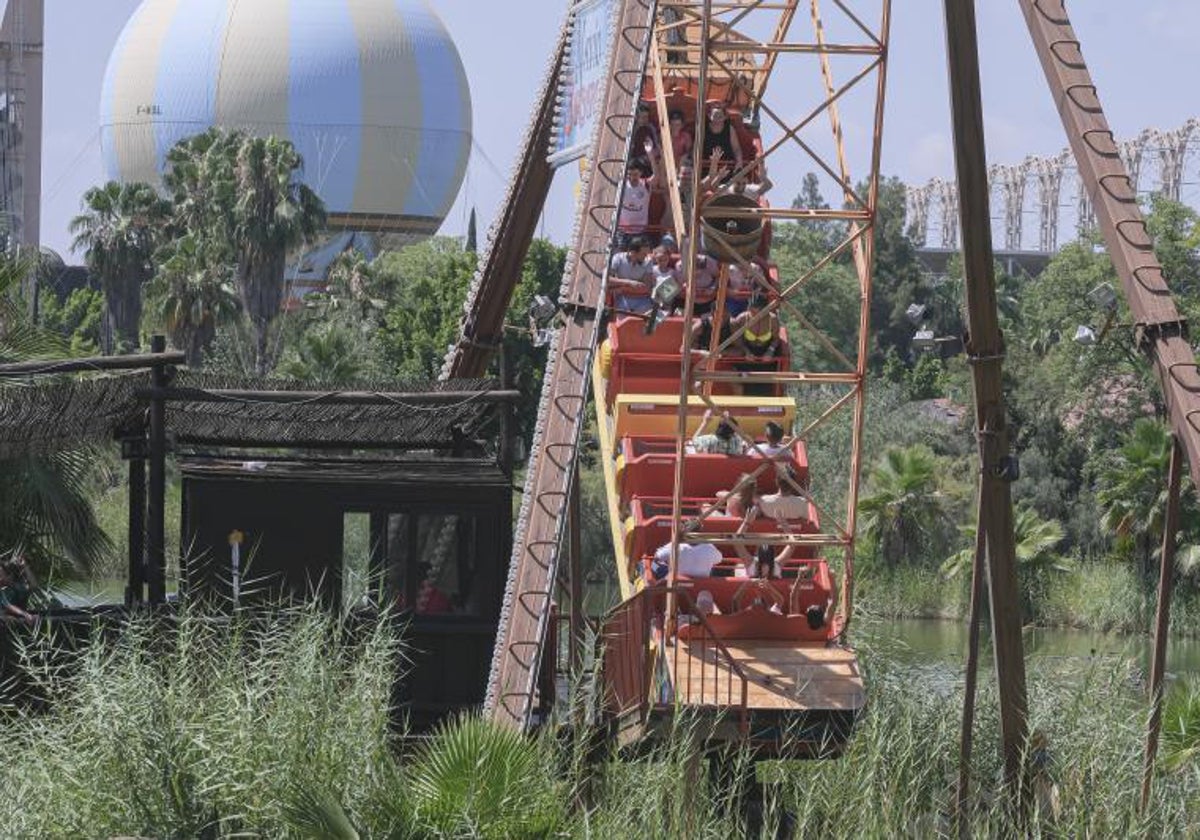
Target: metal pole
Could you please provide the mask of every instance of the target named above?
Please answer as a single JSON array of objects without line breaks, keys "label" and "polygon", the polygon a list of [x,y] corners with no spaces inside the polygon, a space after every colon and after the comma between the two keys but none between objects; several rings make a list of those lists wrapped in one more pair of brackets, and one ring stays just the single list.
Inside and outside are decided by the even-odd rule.
[{"label": "metal pole", "polygon": [[1001,739],[1006,781],[1021,803],[1025,800],[1022,766],[1028,726],[1028,712],[1010,491],[1002,466],[1008,463],[1009,453],[1002,382],[1003,341],[998,323],[980,77],[974,0],[944,0],[951,100],[962,231],[968,327],[967,354],[973,368],[976,408],[976,428],[981,466],[979,483],[980,529],[984,532],[987,546],[989,588],[1000,712]]},{"label": "metal pole", "polygon": [[146,465],[144,448],[145,442],[143,437],[131,443],[139,449],[129,460],[128,487],[128,581],[125,596],[126,606],[132,608],[144,603],[145,565],[146,559],[145,548],[146,526]]},{"label": "metal pole", "polygon": [[970,768],[973,746],[973,730],[976,694],[980,632],[979,614],[983,601],[983,591],[986,572],[986,534],[980,523],[984,515],[981,496],[977,504],[976,532],[969,611],[968,644],[964,690],[962,727],[960,741],[960,765],[955,818],[958,822],[960,836],[964,836],[966,824],[964,819],[968,811]]},{"label": "metal pole", "polygon": [[[147,512],[147,550],[148,596],[151,605],[164,604],[166,597],[165,495],[166,425],[166,403],[160,392],[151,396],[149,412],[149,478]],[[164,364],[158,363],[152,368],[152,382],[155,393],[167,386],[167,373]],[[156,335],[151,338],[151,352],[160,353],[165,352],[166,340],[164,336]]]},{"label": "metal pole", "polygon": [[1159,583],[1150,687],[1151,712],[1148,724],[1140,807],[1144,813],[1149,803],[1160,731],[1162,710],[1162,688],[1165,670],[1168,638],[1170,605],[1172,594],[1175,565],[1176,536],[1178,528],[1180,487],[1184,453],[1178,437],[1173,435],[1169,469],[1167,506],[1164,520]]}]

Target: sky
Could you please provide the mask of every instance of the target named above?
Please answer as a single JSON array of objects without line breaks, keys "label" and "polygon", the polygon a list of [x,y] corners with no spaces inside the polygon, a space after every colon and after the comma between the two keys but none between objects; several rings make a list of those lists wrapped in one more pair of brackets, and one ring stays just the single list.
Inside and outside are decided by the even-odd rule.
[{"label": "sky", "polygon": [[[471,86],[474,114],[474,148],[464,187],[441,232],[461,235],[471,206],[478,209],[482,228],[496,215],[568,0],[430,0],[458,45]],[[1111,124],[1119,138],[1133,136],[1146,127],[1173,129],[1200,112],[1195,85],[1200,76],[1200,52],[1194,45],[1200,26],[1200,4],[1194,0],[1076,0],[1068,6]],[[46,0],[43,203],[42,242],[66,255],[70,249],[67,222],[78,212],[81,193],[104,180],[98,145],[99,97],[108,54],[139,0]],[[941,0],[894,0],[882,171],[916,184],[934,177],[953,178],[953,168]],[[1049,155],[1065,147],[1066,141],[1016,0],[977,0],[988,158],[991,163],[1017,163],[1029,154]],[[560,243],[570,234],[574,170],[558,177],[540,231]],[[1194,161],[1184,182],[1198,181]],[[799,190],[786,183],[779,186],[788,196]],[[1185,187],[1185,198],[1198,187],[1193,183]],[[796,83],[816,83],[807,76]]]}]

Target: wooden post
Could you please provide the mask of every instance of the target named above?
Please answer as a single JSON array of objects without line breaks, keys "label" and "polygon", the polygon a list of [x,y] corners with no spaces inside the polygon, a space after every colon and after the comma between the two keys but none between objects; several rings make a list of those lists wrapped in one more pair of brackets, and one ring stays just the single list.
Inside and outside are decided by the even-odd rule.
[{"label": "wooden post", "polygon": [[1184,454],[1178,437],[1172,434],[1172,446],[1169,469],[1167,506],[1164,521],[1154,641],[1150,685],[1151,712],[1148,724],[1140,807],[1143,812],[1148,808],[1160,732],[1162,709],[1162,688],[1165,669],[1168,638],[1170,605],[1172,596],[1175,565],[1176,536],[1178,527],[1180,486]]},{"label": "wooden post", "polygon": [[388,546],[388,513],[373,511],[369,515],[369,525],[370,537],[367,576],[367,594],[371,604],[380,609],[385,602]]},{"label": "wooden post", "polygon": [[979,526],[987,541],[988,579],[1000,712],[1001,739],[1006,781],[1022,803],[1025,799],[1023,756],[1027,738],[1028,714],[1010,488],[1009,451],[1002,380],[1003,341],[998,322],[977,38],[974,0],[944,0],[955,153],[959,191],[968,325],[967,355],[973,369],[976,407],[976,432],[980,457],[979,500],[981,515]]},{"label": "wooden post", "polygon": [[578,676],[582,669],[585,640],[585,630],[583,604],[583,584],[581,530],[581,497],[579,473],[576,469],[572,482],[569,512],[568,539],[569,587],[570,608],[569,619],[570,651],[570,665],[572,676]]},{"label": "wooden post", "polygon": [[955,818],[958,822],[960,836],[965,836],[967,824],[971,758],[973,749],[973,728],[975,707],[980,633],[979,615],[983,600],[984,579],[986,575],[986,535],[981,523],[984,514],[981,496],[977,506],[976,529],[969,610],[968,645],[964,690],[962,727],[960,739],[960,765]]},{"label": "wooden post", "polygon": [[129,446],[128,471],[128,578],[125,596],[126,608],[133,608],[145,602],[145,569],[146,557],[145,548],[146,526],[146,479],[145,438],[127,440],[124,445]]},{"label": "wooden post", "polygon": [[[166,406],[164,397],[153,393],[150,398],[149,419],[149,480],[147,502],[147,556],[148,598],[150,605],[159,605],[166,601],[165,489],[166,433]],[[152,369],[152,385],[156,391],[166,387],[168,378],[165,366],[161,363],[155,363]],[[151,338],[151,349],[153,353],[164,353],[166,348],[165,336],[156,335]]]},{"label": "wooden post", "polygon": [[[510,404],[506,402],[499,405],[499,438],[497,446],[497,455],[500,468],[507,475],[511,476],[513,467],[513,413]],[[502,390],[508,390],[510,381],[509,361],[507,350],[502,339],[499,345],[498,354],[499,383]]]}]

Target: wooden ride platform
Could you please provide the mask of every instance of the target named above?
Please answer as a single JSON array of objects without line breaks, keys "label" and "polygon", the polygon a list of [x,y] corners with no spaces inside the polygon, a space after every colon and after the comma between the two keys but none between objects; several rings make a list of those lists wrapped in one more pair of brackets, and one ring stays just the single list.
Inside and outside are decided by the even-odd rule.
[{"label": "wooden ride platform", "polygon": [[725,701],[732,682],[736,684],[735,694],[740,695],[740,682],[720,655],[715,655],[711,646],[698,646],[682,640],[677,656],[671,649],[665,652],[666,669],[672,691],[670,699],[653,706],[645,726],[638,734],[626,733],[626,744],[636,740],[645,743],[672,736],[675,716],[684,714],[706,729],[708,747],[718,749],[730,742],[748,743],[758,758],[834,758],[841,752],[865,706],[866,694],[855,651],[847,647],[779,641],[731,640],[724,645],[747,679],[745,719]]},{"label": "wooden ride platform", "polygon": [[[747,678],[747,706],[750,712],[829,710],[856,712],[865,706],[865,693],[855,653],[849,648],[817,644],[801,646],[787,641],[730,640],[724,644]],[[717,695],[731,679],[729,664],[711,646],[703,647],[682,640],[678,657],[668,654],[665,658],[675,696],[682,704],[702,706],[721,702]]]}]

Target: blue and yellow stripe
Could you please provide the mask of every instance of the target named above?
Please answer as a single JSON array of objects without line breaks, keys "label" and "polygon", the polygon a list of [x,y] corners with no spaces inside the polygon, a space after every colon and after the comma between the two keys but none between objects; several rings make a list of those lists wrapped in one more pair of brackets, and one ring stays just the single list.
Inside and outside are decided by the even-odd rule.
[{"label": "blue and yellow stripe", "polygon": [[462,63],[444,26],[424,0],[145,0],[129,21],[110,59],[101,101],[102,151],[110,178],[156,182],[171,146],[213,125],[290,138],[305,159],[305,180],[323,197],[331,214],[365,221],[377,216],[382,227],[433,229],[454,202],[471,149],[471,110],[469,90]]}]

